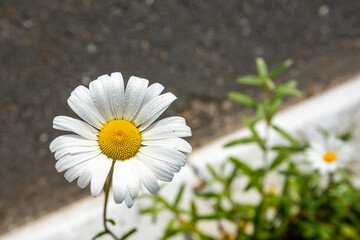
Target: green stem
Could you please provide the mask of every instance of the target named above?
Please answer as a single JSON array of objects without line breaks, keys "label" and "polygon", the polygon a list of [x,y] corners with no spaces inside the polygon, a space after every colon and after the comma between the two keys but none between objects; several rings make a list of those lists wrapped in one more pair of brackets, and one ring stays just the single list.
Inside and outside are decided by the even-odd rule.
[{"label": "green stem", "polygon": [[105,231],[109,234],[116,240],[120,239],[116,237],[116,235],[109,230],[106,223],[107,217],[106,219],[107,207],[108,199],[110,187],[112,182],[112,178],[114,167],[116,160],[113,160],[112,164],[107,180],[105,188],[105,195],[104,206],[103,219],[103,223]]},{"label": "green stem", "polygon": [[[261,179],[260,193],[262,198],[256,210],[256,211],[253,222],[254,222],[254,233],[251,239],[253,240],[257,240],[261,222],[261,216],[265,199],[266,197],[266,190],[265,186],[266,182],[266,176],[269,169],[269,145],[271,120],[268,116],[269,114],[269,110],[265,109],[266,112],[265,117],[265,127],[264,144],[265,150],[264,148],[263,157],[263,175]],[[270,91],[266,86],[264,90],[265,91],[264,96],[265,100],[270,98],[269,97]]]}]

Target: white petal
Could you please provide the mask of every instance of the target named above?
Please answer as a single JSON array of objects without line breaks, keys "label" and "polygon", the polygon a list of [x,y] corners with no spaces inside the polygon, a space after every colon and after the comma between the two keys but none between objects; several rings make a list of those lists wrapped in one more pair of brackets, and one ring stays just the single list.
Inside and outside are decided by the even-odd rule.
[{"label": "white petal", "polygon": [[148,80],[132,76],[127,84],[125,92],[125,103],[123,119],[130,121],[133,119],[133,118],[137,113],[143,101],[146,91],[148,84]]},{"label": "white petal", "polygon": [[140,132],[141,131],[145,129],[159,117],[169,106],[176,98],[172,93],[166,93],[164,94],[156,97],[144,105],[137,116],[133,121],[137,126],[141,124],[139,128]]},{"label": "white petal", "polygon": [[79,164],[75,166],[71,168],[70,168],[66,171],[64,175],[65,179],[66,179],[70,182],[74,181],[77,177],[79,177],[82,171],[82,169],[86,166],[82,164]]},{"label": "white petal", "polygon": [[141,143],[142,145],[157,146],[163,146],[171,148],[173,148],[176,150],[181,151],[186,153],[190,153],[192,152],[192,148],[190,144],[185,140],[180,138],[170,138],[168,139],[152,140],[146,141],[142,141]]},{"label": "white petal", "polygon": [[72,155],[67,155],[58,160],[55,166],[58,172],[61,172],[78,164],[85,161],[95,157],[101,154],[101,152],[99,151],[94,151],[92,152],[80,153],[70,154]]},{"label": "white petal", "polygon": [[137,157],[139,161],[140,161],[153,172],[156,178],[162,181],[170,182],[173,179],[174,175],[172,170],[171,169],[170,164],[168,164],[150,157],[142,155],[143,154],[138,154]]},{"label": "white petal", "polygon": [[97,137],[98,131],[94,128],[92,127],[88,124],[80,120],[65,116],[58,116],[54,118],[53,123],[53,128],[56,129],[66,131],[70,131],[75,133],[87,139],[93,140],[97,140],[99,138]]},{"label": "white petal", "polygon": [[98,168],[101,163],[101,155],[97,156],[99,157],[96,157],[84,162],[85,166],[82,170],[81,174],[79,176],[77,183],[79,187],[84,188],[90,183],[92,178],[96,172]]},{"label": "white petal", "polygon": [[126,196],[127,190],[127,175],[125,171],[124,170],[124,161],[116,161],[114,168],[113,175],[112,185],[113,189],[114,199],[116,203],[120,203],[123,202]]},{"label": "white petal", "polygon": [[187,125],[186,127],[185,120],[181,117],[170,117],[161,120],[155,123],[148,128],[144,131],[142,133],[142,138],[144,141],[170,138],[183,137],[187,137],[191,136],[191,130]]},{"label": "white petal", "polygon": [[52,153],[53,152],[54,152],[61,149],[62,148],[64,148],[72,146],[86,146],[90,147],[97,146],[98,144],[98,142],[93,140],[89,140],[82,137],[78,135],[70,134],[65,134],[67,135],[63,135],[56,138],[52,141],[49,147]]},{"label": "white petal", "polygon": [[71,168],[70,168],[65,172],[64,177],[70,182],[71,182],[81,175],[83,171],[86,167],[88,167],[93,164],[96,160],[95,158],[89,160],[78,164]]},{"label": "white petal", "polygon": [[111,74],[110,79],[111,77],[110,96],[111,104],[113,113],[114,113],[116,118],[118,119],[122,119],[124,108],[125,99],[124,88],[124,84],[122,75],[120,72],[116,72]]},{"label": "white petal", "polygon": [[123,171],[126,173],[127,179],[127,186],[130,197],[134,199],[138,196],[140,188],[140,182],[135,172],[136,168],[135,170],[132,166],[132,163],[133,159],[130,159],[125,161],[123,167],[124,167]]},{"label": "white petal", "polygon": [[78,86],[71,94],[67,101],[72,110],[85,121],[98,129],[102,129],[101,128],[106,122],[105,118],[101,115],[94,103],[87,88],[83,86]]},{"label": "white petal", "polygon": [[54,155],[57,160],[65,156],[65,155],[72,154],[80,153],[93,152],[98,152],[100,151],[99,146],[88,147],[80,146],[70,146],[72,147],[63,148],[57,151],[56,151]]},{"label": "white petal", "polygon": [[108,175],[111,167],[112,165],[112,159],[110,159],[104,155],[99,155],[101,156],[98,160],[95,171],[91,179],[91,193],[94,197],[98,196],[101,192],[103,188]]},{"label": "white petal", "polygon": [[93,176],[95,173],[97,166],[99,163],[99,157],[97,157],[83,163],[87,164],[86,165],[82,170],[77,181],[78,186],[82,188],[84,188],[89,185]]},{"label": "white petal", "polygon": [[155,166],[159,166],[160,169],[165,169],[163,170],[168,171],[176,173],[180,171],[181,169],[181,165],[167,162],[162,160],[151,157],[148,156],[141,153],[138,153],[136,156],[142,159],[146,159],[146,161],[154,165]]},{"label": "white petal", "polygon": [[165,147],[151,146],[145,146],[140,148],[139,152],[147,156],[155,158],[165,162],[173,164],[173,165],[184,166],[186,162],[186,156],[182,153],[174,149],[169,148]]},{"label": "white petal", "polygon": [[172,172],[179,172],[181,168],[184,164],[180,163],[176,161],[168,160],[161,159],[147,155],[144,154],[140,152],[136,155],[142,158],[140,159],[146,159],[151,163],[155,165],[160,165],[162,168]]},{"label": "white petal", "polygon": [[154,194],[155,193],[160,189],[159,184],[156,178],[152,172],[141,162],[135,157],[131,160],[132,167],[133,167],[135,172],[142,183],[147,189],[150,193]]},{"label": "white petal", "polygon": [[131,197],[129,193],[127,193],[125,199],[125,203],[128,208],[131,208],[132,207],[134,203],[134,199],[132,198]]},{"label": "white petal", "polygon": [[149,102],[152,99],[160,95],[164,88],[164,86],[158,83],[155,83],[151,85],[147,88],[144,98],[143,103],[145,104]]},{"label": "white petal", "polygon": [[110,93],[111,85],[111,80],[109,76],[107,75],[102,75],[95,80],[89,83],[89,92],[92,99],[97,109],[105,119],[106,121],[110,121],[114,119],[115,116],[113,115],[111,103],[110,99],[111,97]]}]

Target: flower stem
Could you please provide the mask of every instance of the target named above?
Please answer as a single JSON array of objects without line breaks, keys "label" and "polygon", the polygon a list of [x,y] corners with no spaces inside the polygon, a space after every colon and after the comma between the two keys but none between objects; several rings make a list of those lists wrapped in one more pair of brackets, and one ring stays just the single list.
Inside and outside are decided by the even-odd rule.
[{"label": "flower stem", "polygon": [[[262,177],[260,181],[260,191],[261,199],[259,205],[257,206],[253,222],[254,224],[254,231],[253,235],[251,239],[257,240],[258,238],[258,233],[260,232],[261,226],[261,217],[267,192],[266,191],[266,180],[267,174],[269,170],[269,156],[270,148],[269,144],[270,140],[270,128],[272,124],[271,119],[269,116],[270,113],[268,108],[267,107],[264,120],[265,122],[265,129],[263,142],[264,146],[263,155],[263,173]],[[264,92],[264,101],[270,98],[270,89],[268,89],[265,85]]]},{"label": "flower stem", "polygon": [[114,167],[116,160],[113,160],[112,164],[107,180],[104,191],[105,191],[104,209],[103,214],[103,223],[105,231],[112,236],[113,239],[117,240],[120,239],[116,237],[114,233],[109,230],[106,223],[107,221],[106,215],[107,211],[107,207],[109,192],[112,181],[112,178]]}]

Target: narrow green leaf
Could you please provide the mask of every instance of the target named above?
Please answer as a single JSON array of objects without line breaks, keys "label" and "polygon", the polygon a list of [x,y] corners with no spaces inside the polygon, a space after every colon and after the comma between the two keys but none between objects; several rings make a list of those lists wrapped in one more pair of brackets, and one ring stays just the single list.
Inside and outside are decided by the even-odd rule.
[{"label": "narrow green leaf", "polygon": [[132,229],[125,234],[119,239],[121,240],[125,240],[126,239],[136,232],[137,230],[138,229],[134,228]]},{"label": "narrow green leaf", "polygon": [[164,240],[168,239],[173,236],[181,232],[183,230],[180,228],[175,229],[173,226],[175,222],[175,220],[173,219],[171,219],[168,224],[166,228],[165,232],[162,238],[160,239]]},{"label": "narrow green leaf", "polygon": [[249,118],[245,117],[243,117],[242,120],[244,124],[245,125],[247,126],[252,134],[252,136],[254,139],[263,150],[265,150],[265,146],[263,141],[260,137],[260,136],[254,126],[255,122],[251,121]]},{"label": "narrow green leaf", "polygon": [[260,120],[263,119],[266,113],[265,111],[265,107],[264,104],[259,103],[258,105],[257,103],[256,115],[254,119],[255,123],[256,122]]},{"label": "narrow green leaf", "polygon": [[218,198],[222,195],[214,192],[199,192],[201,193],[197,193],[197,196],[209,199],[210,198]]},{"label": "narrow green leaf", "polygon": [[298,143],[298,141],[294,138],[291,136],[291,134],[287,132],[287,131],[276,125],[272,125],[273,129],[275,130],[286,139],[292,143],[292,144],[297,145]]},{"label": "narrow green leaf", "polygon": [[238,102],[254,109],[256,109],[257,103],[250,97],[240,93],[236,92],[229,92],[228,94],[228,98],[234,101]]},{"label": "narrow green leaf", "polygon": [[348,224],[345,223],[340,226],[342,236],[346,237],[350,239],[357,239],[359,237],[358,232],[358,230],[352,226]]},{"label": "narrow green leaf", "polygon": [[273,68],[270,72],[269,76],[270,78],[274,78],[276,77],[290,67],[293,63],[294,62],[290,59],[287,60]]},{"label": "narrow green leaf", "polygon": [[348,132],[345,132],[339,135],[338,138],[344,141],[349,141],[352,137],[352,132],[350,131],[346,131]]},{"label": "narrow green leaf", "polygon": [[157,196],[157,200],[166,206],[167,208],[172,209],[172,207],[169,203],[168,201],[167,201],[163,198],[159,196]]},{"label": "narrow green leaf", "polygon": [[329,132],[322,127],[321,126],[317,126],[316,130],[326,138],[328,138],[330,134],[329,133]]},{"label": "narrow green leaf", "polygon": [[288,156],[288,154],[282,153],[280,153],[272,162],[270,166],[270,169],[274,169],[282,163],[283,163],[283,162]]},{"label": "narrow green leaf", "polygon": [[272,80],[270,78],[266,77],[265,80],[265,85],[268,90],[273,90],[277,87],[276,86]]},{"label": "narrow green leaf", "polygon": [[198,214],[197,213],[197,208],[194,201],[192,199],[191,204],[191,214],[193,219],[195,220],[196,219]]},{"label": "narrow green leaf", "polygon": [[235,166],[236,167],[242,170],[244,174],[248,175],[249,176],[253,174],[253,170],[245,163],[238,159],[234,157],[230,157],[229,159]]},{"label": "narrow green leaf", "polygon": [[105,230],[101,232],[100,232],[91,239],[94,240],[106,234],[108,234],[108,232],[109,231]]},{"label": "narrow green leaf", "polygon": [[290,81],[284,84],[280,85],[279,84],[276,88],[276,93],[279,95],[292,95],[300,97],[303,94],[298,90],[296,89],[297,83],[295,80],[290,80]]},{"label": "narrow green leaf", "polygon": [[174,206],[175,209],[178,205],[180,201],[183,194],[185,188],[185,184],[182,184],[175,199],[174,203],[173,207]]},{"label": "narrow green leaf", "polygon": [[206,166],[209,171],[214,178],[216,179],[218,176],[218,175],[211,165],[210,164],[206,164],[208,165]]},{"label": "narrow green leaf", "polygon": [[252,75],[246,75],[248,76],[239,77],[237,80],[238,83],[252,85],[262,85],[264,81],[264,79],[258,76]]},{"label": "narrow green leaf", "polygon": [[241,144],[245,144],[254,142],[257,140],[253,137],[248,137],[246,138],[241,138],[230,142],[225,145],[224,147],[228,147]]},{"label": "narrow green leaf", "polygon": [[268,72],[266,64],[264,60],[265,59],[260,58],[256,58],[256,62],[257,70],[260,76],[265,77],[267,76]]},{"label": "narrow green leaf", "polygon": [[115,221],[112,219],[106,219],[106,222],[108,222],[113,225],[115,226]]},{"label": "narrow green leaf", "polygon": [[308,146],[306,145],[300,145],[302,146],[296,145],[289,145],[291,146],[285,145],[276,145],[271,148],[271,149],[276,151],[287,152],[301,152],[305,150]]},{"label": "narrow green leaf", "polygon": [[282,102],[281,98],[274,98],[273,101],[271,101],[269,108],[268,114],[267,117],[268,122],[271,122],[272,119],[275,115],[279,109],[282,103]]}]

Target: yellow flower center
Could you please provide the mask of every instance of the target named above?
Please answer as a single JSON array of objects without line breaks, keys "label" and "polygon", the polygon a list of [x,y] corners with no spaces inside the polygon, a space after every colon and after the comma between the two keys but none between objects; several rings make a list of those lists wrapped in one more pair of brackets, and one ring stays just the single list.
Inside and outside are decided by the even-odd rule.
[{"label": "yellow flower center", "polygon": [[114,120],[109,122],[103,126],[99,133],[98,142],[102,153],[112,159],[119,160],[125,160],[135,156],[140,148],[141,144],[141,135],[139,131],[134,124],[128,121],[124,120]]},{"label": "yellow flower center", "polygon": [[331,152],[326,152],[323,156],[323,160],[326,162],[330,163],[336,160],[337,156],[335,152],[333,152],[329,151]]},{"label": "yellow flower center", "polygon": [[268,194],[273,195],[275,195],[276,191],[276,188],[272,185],[270,185],[267,190]]}]

